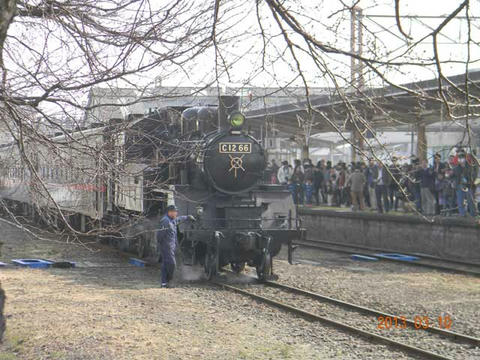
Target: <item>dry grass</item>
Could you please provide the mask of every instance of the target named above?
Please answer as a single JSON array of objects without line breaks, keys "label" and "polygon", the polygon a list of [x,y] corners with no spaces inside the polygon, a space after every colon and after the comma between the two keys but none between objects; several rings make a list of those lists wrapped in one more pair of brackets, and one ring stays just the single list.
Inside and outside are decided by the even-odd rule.
[{"label": "dry grass", "polygon": [[160,289],[159,284],[159,271],[155,268],[137,268],[127,264],[125,256],[109,249],[94,253],[78,248],[51,243],[40,243],[29,240],[15,232],[8,235],[2,258],[4,262],[15,257],[51,257],[78,261],[79,265],[100,266],[87,268],[35,270],[19,268],[0,269],[0,280],[7,295],[5,311],[8,317],[5,343],[0,346],[0,360],[21,359],[202,359],[317,359],[322,357],[310,345],[302,342],[285,344],[282,336],[288,336],[288,324],[280,324],[278,328],[260,317],[251,316],[251,301],[239,306],[240,311],[232,311],[229,305],[239,299],[200,283],[183,285],[174,289]]},{"label": "dry grass", "polygon": [[[186,288],[166,290],[139,283],[124,287],[100,286],[96,284],[80,283],[68,276],[59,275],[57,271],[27,270],[10,270],[2,274],[2,281],[9,296],[6,309],[9,318],[4,353],[0,359],[199,359],[234,359],[295,358],[303,352],[303,348],[286,345],[261,336],[262,329],[248,321],[233,321],[223,310],[199,304],[198,294]],[[195,296],[192,302],[190,295]]]}]

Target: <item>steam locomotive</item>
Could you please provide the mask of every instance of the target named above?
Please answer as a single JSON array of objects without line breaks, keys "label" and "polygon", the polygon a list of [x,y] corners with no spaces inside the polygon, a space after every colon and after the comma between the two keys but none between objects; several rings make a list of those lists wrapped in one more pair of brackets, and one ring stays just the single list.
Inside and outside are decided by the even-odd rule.
[{"label": "steam locomotive", "polygon": [[[225,96],[219,98],[219,106],[191,107],[171,107],[152,110],[144,116],[130,116],[128,121],[112,121],[107,125],[51,138],[57,152],[63,148],[63,159],[70,158],[71,168],[54,163],[50,148],[36,144],[30,159],[48,191],[48,196],[37,196],[41,189],[32,190],[35,182],[14,146],[0,148],[0,160],[13,156],[15,165],[2,169],[0,180],[0,196],[13,204],[26,215],[43,216],[39,210],[58,207],[67,215],[71,224],[83,232],[95,228],[121,228],[115,236],[109,236],[108,241],[121,249],[136,253],[138,257],[158,258],[159,254],[155,233],[159,220],[168,205],[176,205],[180,213],[195,215],[197,222],[181,224],[178,232],[182,261],[185,265],[202,265],[209,280],[224,266],[229,265],[233,271],[240,272],[247,265],[255,267],[260,280],[272,275],[272,258],[279,253],[282,244],[287,244],[291,259],[292,241],[305,237],[305,231],[299,227],[295,208],[290,194],[284,186],[261,183],[266,165],[266,155],[263,147],[249,132],[244,115],[239,110],[239,97]],[[99,159],[75,148],[77,142],[109,155],[109,160],[99,165]],[[96,168],[92,176],[87,176],[77,169]]]}]

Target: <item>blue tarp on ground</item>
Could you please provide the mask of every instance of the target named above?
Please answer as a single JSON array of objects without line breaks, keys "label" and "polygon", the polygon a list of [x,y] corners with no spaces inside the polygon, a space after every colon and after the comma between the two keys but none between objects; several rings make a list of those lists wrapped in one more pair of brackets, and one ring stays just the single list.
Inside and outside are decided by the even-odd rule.
[{"label": "blue tarp on ground", "polygon": [[52,262],[40,259],[13,259],[12,262],[16,265],[24,267],[35,268],[47,268],[51,266]]},{"label": "blue tarp on ground", "polygon": [[377,261],[379,260],[375,257],[368,256],[364,255],[356,254],[352,254],[351,257],[351,259],[361,261]]},{"label": "blue tarp on ground", "polygon": [[136,258],[130,258],[129,261],[130,264],[141,267],[145,267],[146,266],[146,262]]},{"label": "blue tarp on ground", "polygon": [[378,253],[373,255],[382,258],[397,260],[404,261],[416,261],[420,259],[421,258],[409,255],[408,255],[396,253]]}]

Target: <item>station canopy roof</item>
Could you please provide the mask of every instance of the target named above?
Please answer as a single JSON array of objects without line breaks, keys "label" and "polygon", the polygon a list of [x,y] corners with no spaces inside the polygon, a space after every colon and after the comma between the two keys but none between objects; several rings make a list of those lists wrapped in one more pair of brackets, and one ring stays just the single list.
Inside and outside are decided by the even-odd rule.
[{"label": "station canopy roof", "polygon": [[[338,95],[330,95],[310,96],[311,107],[317,112],[313,118],[311,134],[336,131],[329,122],[330,121],[344,131],[349,131],[349,119],[352,113],[348,111],[349,106],[353,106],[369,123],[371,127],[377,131],[406,131],[419,123],[427,125],[437,123],[441,120],[442,114],[445,106],[439,95],[439,79],[433,79],[409,83],[396,86],[389,86],[381,88],[366,89],[360,93],[347,93],[343,98]],[[303,100],[298,102],[247,111],[246,116],[252,128],[259,128],[267,123],[279,132],[279,136],[297,134],[302,130],[298,119],[307,119],[309,115],[307,101]],[[442,90],[448,100],[460,104],[452,108],[455,114],[460,115],[465,112],[465,96],[462,92],[465,88],[466,78],[465,73],[448,77],[448,81],[442,80]],[[471,70],[468,74],[469,93],[475,96],[480,96],[480,70]],[[472,101],[477,107],[480,105]]]}]

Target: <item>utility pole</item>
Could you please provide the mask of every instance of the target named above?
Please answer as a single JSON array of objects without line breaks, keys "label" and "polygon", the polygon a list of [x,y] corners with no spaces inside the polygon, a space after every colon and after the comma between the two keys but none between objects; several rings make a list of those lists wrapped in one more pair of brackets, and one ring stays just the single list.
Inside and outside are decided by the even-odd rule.
[{"label": "utility pole", "polygon": [[[362,56],[363,52],[363,27],[362,23],[363,15],[363,10],[358,7],[354,7],[351,12],[351,37],[350,41],[351,53],[354,55]],[[353,56],[351,56],[351,87],[357,94],[357,96],[361,96],[361,91],[364,87],[364,83],[363,70],[364,66],[361,61]],[[354,124],[355,119],[351,118],[351,141],[352,145],[351,150],[351,160],[356,162],[357,153],[354,146],[355,144],[358,148],[363,149],[363,139],[358,128]]]}]

